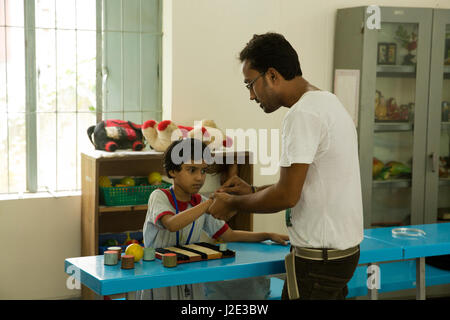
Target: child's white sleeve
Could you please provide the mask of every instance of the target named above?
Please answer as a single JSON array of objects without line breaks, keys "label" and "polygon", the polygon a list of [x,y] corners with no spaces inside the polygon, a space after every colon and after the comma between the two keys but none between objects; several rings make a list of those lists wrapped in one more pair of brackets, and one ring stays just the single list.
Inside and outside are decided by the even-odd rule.
[{"label": "child's white sleeve", "polygon": [[172,215],[176,215],[175,211],[168,198],[164,192],[160,190],[156,190],[151,193],[148,205],[148,214],[150,222],[159,227],[165,229],[163,225],[160,220],[162,216],[169,214]]}]

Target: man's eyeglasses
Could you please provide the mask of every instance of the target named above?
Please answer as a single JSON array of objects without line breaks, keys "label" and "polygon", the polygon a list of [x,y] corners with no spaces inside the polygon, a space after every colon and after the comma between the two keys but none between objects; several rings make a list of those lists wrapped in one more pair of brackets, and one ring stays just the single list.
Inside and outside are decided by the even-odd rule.
[{"label": "man's eyeglasses", "polygon": [[244,86],[249,90],[251,90],[253,86],[253,85],[259,78],[265,74],[265,72],[261,73],[260,72],[259,76],[258,76],[247,84]]}]

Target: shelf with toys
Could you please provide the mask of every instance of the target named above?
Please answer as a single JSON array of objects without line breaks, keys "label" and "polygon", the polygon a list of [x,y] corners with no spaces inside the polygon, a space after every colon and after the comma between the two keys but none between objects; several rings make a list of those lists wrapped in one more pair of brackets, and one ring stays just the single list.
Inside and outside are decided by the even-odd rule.
[{"label": "shelf with toys", "polygon": [[372,173],[373,179],[372,183],[373,187],[385,187],[406,188],[411,187],[412,183],[411,174],[412,170],[411,167],[399,161],[391,161],[384,163],[377,158],[375,156],[373,159],[373,166]]}]

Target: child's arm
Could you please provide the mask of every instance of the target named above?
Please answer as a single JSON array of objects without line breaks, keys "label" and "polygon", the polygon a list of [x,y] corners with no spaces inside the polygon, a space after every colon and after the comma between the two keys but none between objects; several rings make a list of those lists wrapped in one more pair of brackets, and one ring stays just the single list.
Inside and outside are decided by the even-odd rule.
[{"label": "child's arm", "polygon": [[275,233],[257,232],[253,232],[237,230],[233,230],[229,228],[221,235],[219,239],[226,242],[260,242],[266,240],[271,240],[277,243],[285,245],[289,238],[287,235],[283,235]]},{"label": "child's arm", "polygon": [[196,220],[207,211],[213,200],[209,199],[201,203],[196,206],[181,212],[175,215],[166,215],[162,216],[160,220],[164,227],[171,232],[175,232],[182,229],[191,223]]}]

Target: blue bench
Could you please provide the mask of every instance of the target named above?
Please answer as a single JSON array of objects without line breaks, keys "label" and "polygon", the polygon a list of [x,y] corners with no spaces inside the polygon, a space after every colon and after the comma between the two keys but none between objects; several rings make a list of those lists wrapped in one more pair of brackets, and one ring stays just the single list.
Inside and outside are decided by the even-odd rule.
[{"label": "blue bench", "polygon": [[[379,264],[381,285],[379,291],[380,293],[397,291],[416,288],[416,260],[405,261]],[[354,275],[348,284],[349,293],[347,298],[351,298],[355,297],[368,295],[367,280],[367,266],[359,266],[355,271]],[[427,264],[425,268],[425,277],[426,287],[443,284],[450,284],[450,271],[439,269]],[[284,281],[278,278],[272,277],[270,280],[270,294],[267,300],[280,300]]]}]

